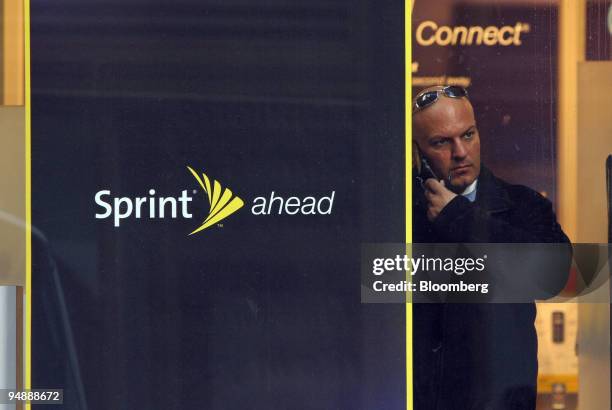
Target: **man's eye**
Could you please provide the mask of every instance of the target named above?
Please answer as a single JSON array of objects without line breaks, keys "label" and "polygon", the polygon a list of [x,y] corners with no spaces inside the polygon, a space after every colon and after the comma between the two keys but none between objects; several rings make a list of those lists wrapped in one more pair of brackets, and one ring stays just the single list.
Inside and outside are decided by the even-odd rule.
[{"label": "man's eye", "polygon": [[465,139],[469,139],[468,140],[473,138],[475,133],[474,131],[471,131],[467,133],[464,136]]},{"label": "man's eye", "polygon": [[436,140],[431,142],[431,145],[435,147],[441,147],[445,145],[446,143],[446,141],[444,140]]}]

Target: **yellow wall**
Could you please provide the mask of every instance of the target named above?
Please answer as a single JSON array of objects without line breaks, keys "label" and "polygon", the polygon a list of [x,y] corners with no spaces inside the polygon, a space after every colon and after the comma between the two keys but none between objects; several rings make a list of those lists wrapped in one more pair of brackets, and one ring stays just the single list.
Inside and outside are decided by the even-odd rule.
[{"label": "yellow wall", "polygon": [[25,121],[24,117],[25,111],[23,107],[14,107],[0,106],[0,132],[2,136],[2,148],[0,152],[0,285],[25,285],[25,280],[25,158],[24,129]]},{"label": "yellow wall", "polygon": [[0,0],[2,7],[2,92],[2,105],[24,105],[24,25],[23,0]]},{"label": "yellow wall", "polygon": [[0,132],[2,136],[2,150],[0,150],[0,284],[23,285],[25,280],[25,188],[25,122],[24,93],[25,89],[24,76],[24,25],[23,0],[0,0],[1,16],[0,36],[1,42],[2,82],[0,104]]},{"label": "yellow wall", "polygon": [[[607,243],[607,212],[605,174],[605,161],[607,156],[612,153],[612,94],[612,62],[583,62],[578,64],[577,113],[578,124],[576,138],[577,179],[576,242]],[[580,383],[579,400],[581,409],[598,410],[610,410],[610,304],[579,304],[580,325],[578,334]],[[610,288],[600,289],[609,300]]]},{"label": "yellow wall", "polygon": [[578,65],[578,123],[577,146],[578,170],[578,220],[577,239],[581,242],[607,242],[607,211],[605,187],[605,159],[612,151],[612,62],[585,62]]}]

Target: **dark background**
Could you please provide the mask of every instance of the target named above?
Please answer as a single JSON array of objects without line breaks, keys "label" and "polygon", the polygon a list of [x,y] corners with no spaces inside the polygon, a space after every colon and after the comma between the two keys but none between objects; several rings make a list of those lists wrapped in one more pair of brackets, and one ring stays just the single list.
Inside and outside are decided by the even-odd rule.
[{"label": "dark background", "polygon": [[608,20],[610,11],[612,7],[612,2],[609,0],[588,0],[586,6],[586,61],[603,61],[612,60],[612,34],[610,31]]},{"label": "dark background", "polygon": [[[33,304],[33,388],[65,388],[65,409],[296,409],[405,409],[405,306],[360,304],[359,258],[361,242],[404,242],[404,58],[402,1],[267,1],[31,0],[32,103],[32,175],[33,223],[47,237],[34,239]],[[181,190],[198,187],[185,165],[202,170],[244,198],[247,206],[218,226],[188,237],[207,209],[199,209],[193,220],[127,220],[116,230],[110,220],[95,220],[94,193],[109,188],[114,195],[136,197],[153,188],[160,194],[177,196]],[[284,196],[326,195],[336,190],[332,216],[252,216],[248,207],[253,198],[273,191]]]}]

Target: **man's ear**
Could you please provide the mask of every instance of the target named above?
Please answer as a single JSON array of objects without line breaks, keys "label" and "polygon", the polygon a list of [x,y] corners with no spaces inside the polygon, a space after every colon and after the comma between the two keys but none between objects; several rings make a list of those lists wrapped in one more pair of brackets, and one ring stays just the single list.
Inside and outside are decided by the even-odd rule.
[{"label": "man's ear", "polygon": [[421,155],[418,146],[414,140],[412,142],[412,167],[417,170],[417,174],[421,172]]}]

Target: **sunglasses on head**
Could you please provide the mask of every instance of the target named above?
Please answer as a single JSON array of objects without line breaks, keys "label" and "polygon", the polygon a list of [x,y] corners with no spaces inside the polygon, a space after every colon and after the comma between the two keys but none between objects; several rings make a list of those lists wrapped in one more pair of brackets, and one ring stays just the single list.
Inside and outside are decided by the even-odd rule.
[{"label": "sunglasses on head", "polygon": [[439,99],[441,94],[445,95],[446,97],[453,98],[459,98],[468,97],[467,90],[462,87],[458,86],[446,86],[440,89],[436,90],[426,91],[419,94],[415,99],[413,105],[413,114],[435,103]]}]

